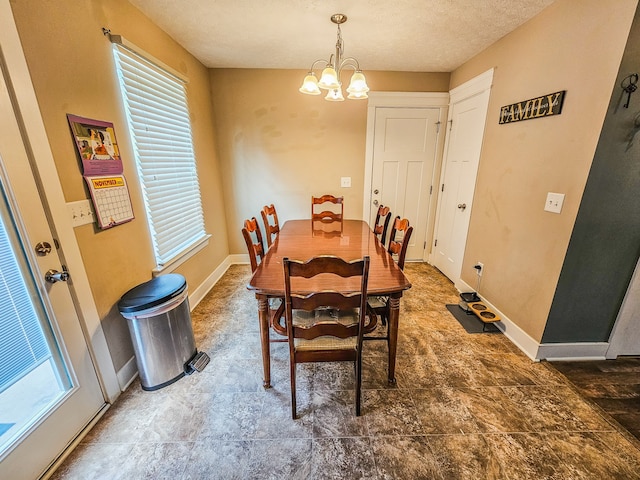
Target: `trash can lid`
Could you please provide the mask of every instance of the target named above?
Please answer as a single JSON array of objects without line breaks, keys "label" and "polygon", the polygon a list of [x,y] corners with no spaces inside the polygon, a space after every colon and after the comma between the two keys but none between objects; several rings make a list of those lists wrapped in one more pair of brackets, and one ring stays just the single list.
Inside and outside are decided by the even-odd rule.
[{"label": "trash can lid", "polygon": [[158,276],[148,281],[133,288],[124,294],[118,303],[118,308],[121,313],[130,313],[148,309],[164,303],[181,294],[185,289],[187,285],[184,276],[172,273]]}]

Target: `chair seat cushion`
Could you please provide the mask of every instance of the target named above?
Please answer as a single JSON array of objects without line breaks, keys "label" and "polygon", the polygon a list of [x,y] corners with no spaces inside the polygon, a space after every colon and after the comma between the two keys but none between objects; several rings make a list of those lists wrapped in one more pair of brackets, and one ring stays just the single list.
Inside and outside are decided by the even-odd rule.
[{"label": "chair seat cushion", "polygon": [[[321,322],[337,322],[349,326],[358,324],[359,318],[359,309],[339,310],[327,308],[320,308],[310,312],[299,310],[294,310],[293,320],[294,326],[306,327],[310,327]],[[294,338],[294,345],[297,351],[308,350],[344,350],[355,349],[357,346],[357,337],[351,337],[344,339],[332,336],[326,335],[310,340],[299,338]]]}]

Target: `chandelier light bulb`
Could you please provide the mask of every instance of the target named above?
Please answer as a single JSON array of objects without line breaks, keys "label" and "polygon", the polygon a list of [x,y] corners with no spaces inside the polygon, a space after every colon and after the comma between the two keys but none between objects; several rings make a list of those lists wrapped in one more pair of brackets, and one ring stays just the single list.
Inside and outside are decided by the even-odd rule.
[{"label": "chandelier light bulb", "polygon": [[319,88],[330,90],[337,89],[340,85],[338,80],[338,76],[334,68],[328,66],[323,70],[321,78],[318,84]]},{"label": "chandelier light bulb", "polygon": [[325,100],[329,101],[340,102],[345,100],[340,87],[337,87],[339,88],[329,90],[325,98]]},{"label": "chandelier light bulb", "polygon": [[[347,88],[347,92],[357,95],[354,97],[350,97],[350,98],[367,98],[366,93],[370,90],[366,83],[366,80],[364,75],[361,71],[357,71],[352,75],[349,87]],[[366,96],[362,97],[362,94]]]},{"label": "chandelier light bulb", "polygon": [[315,75],[310,71],[309,74],[305,77],[302,85],[299,90],[301,93],[311,95],[320,95],[321,92],[318,86],[318,81]]},{"label": "chandelier light bulb", "polygon": [[355,93],[351,92],[347,97],[349,99],[367,99],[368,97],[367,93],[366,92],[362,93]]}]

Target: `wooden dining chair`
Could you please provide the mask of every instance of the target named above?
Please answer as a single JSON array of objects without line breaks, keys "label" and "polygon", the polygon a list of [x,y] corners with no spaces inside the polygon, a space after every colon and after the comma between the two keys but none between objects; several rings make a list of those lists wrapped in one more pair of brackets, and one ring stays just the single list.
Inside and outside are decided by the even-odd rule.
[{"label": "wooden dining chair", "polygon": [[[264,250],[261,231],[256,218],[253,217],[249,220],[245,220],[242,230],[243,237],[245,241],[248,250],[251,268],[253,273],[264,258]],[[275,331],[281,335],[287,335],[283,328],[278,328],[282,325],[280,319],[284,317],[284,303],[281,298],[269,298],[268,302],[269,306],[269,324]],[[286,341],[285,339],[271,339],[270,342],[281,342]]]},{"label": "wooden dining chair", "polygon": [[[410,224],[408,219],[401,219],[398,215],[393,223],[390,235],[389,244],[387,250],[392,256],[396,255],[397,257],[396,262],[401,269],[404,269],[406,254],[408,245],[413,231],[413,227]],[[396,238],[400,232],[402,235],[400,239]]]},{"label": "wooden dining chair", "polygon": [[[297,417],[296,408],[296,367],[297,363],[350,361],[355,364],[355,397],[356,415],[361,415],[362,349],[363,333],[373,330],[377,321],[375,314],[367,310],[366,297],[370,260],[368,256],[349,262],[334,256],[317,256],[305,262],[283,258],[285,289],[285,315],[290,357],[291,403],[293,420]],[[345,295],[337,291],[321,289],[311,293],[295,294],[291,285],[300,282],[300,278],[308,279],[327,274],[338,275],[343,278],[360,277],[359,287],[356,292]]]},{"label": "wooden dining chair", "polygon": [[245,220],[244,225],[242,229],[242,233],[248,250],[252,273],[253,271],[254,273],[264,257],[264,251],[262,235],[257,221],[255,217],[249,220]]},{"label": "wooden dining chair", "polygon": [[[404,268],[407,248],[414,228],[410,224],[408,219],[401,219],[398,215],[394,220],[390,235],[389,244],[387,250],[392,257],[396,257],[395,261],[402,271]],[[376,314],[380,316],[382,325],[386,325],[389,317],[389,297],[383,296],[371,296],[367,299],[369,308],[373,310]],[[384,339],[389,340],[388,335],[384,337],[377,336],[367,337],[367,339]]]},{"label": "wooden dining chair", "polygon": [[392,215],[389,208],[382,205],[380,205],[377,212],[376,216],[373,230],[376,235],[380,238],[382,245],[386,245],[386,237],[388,228]]},{"label": "wooden dining chair", "polygon": [[[344,196],[336,197],[332,195],[324,195],[320,197],[311,196],[311,217],[312,221],[318,220],[325,221],[342,221],[344,213],[344,202],[343,204]],[[331,210],[325,210],[318,212],[316,210],[316,205],[320,205],[330,203],[335,205],[339,205],[339,213]],[[317,207],[321,209],[325,207]]]},{"label": "wooden dining chair", "polygon": [[261,214],[265,230],[265,234],[267,243],[267,248],[269,248],[273,241],[272,235],[278,236],[276,235],[280,232],[278,218],[276,210],[273,204],[263,207]]}]

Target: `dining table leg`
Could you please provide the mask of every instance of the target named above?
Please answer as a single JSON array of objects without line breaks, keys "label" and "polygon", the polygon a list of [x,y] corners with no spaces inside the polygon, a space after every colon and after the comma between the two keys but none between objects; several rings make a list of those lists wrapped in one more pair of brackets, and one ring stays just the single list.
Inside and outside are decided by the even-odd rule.
[{"label": "dining table leg", "polygon": [[388,382],[391,384],[396,384],[395,371],[395,367],[397,346],[400,300],[402,292],[390,295],[389,302],[388,337],[389,335],[388,351],[389,355],[388,362]]},{"label": "dining table leg", "polygon": [[256,297],[258,301],[259,321],[260,331],[263,368],[263,388],[271,388],[270,377],[270,353],[269,330],[269,306],[268,297],[256,294]]}]

